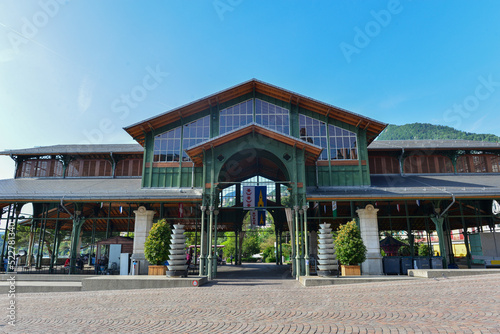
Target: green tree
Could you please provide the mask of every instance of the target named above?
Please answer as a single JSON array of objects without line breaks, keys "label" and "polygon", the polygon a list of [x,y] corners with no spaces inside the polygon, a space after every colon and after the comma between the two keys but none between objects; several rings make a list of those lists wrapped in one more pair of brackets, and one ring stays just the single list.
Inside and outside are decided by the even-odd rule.
[{"label": "green tree", "polygon": [[250,235],[247,234],[247,235],[244,239],[242,247],[242,256],[243,258],[250,257],[255,254],[261,253],[260,252],[260,244],[258,234],[255,233]]},{"label": "green tree", "polygon": [[223,252],[225,258],[229,258],[232,254],[234,258],[236,253],[235,242],[235,233],[233,232],[225,232],[225,234],[226,240],[221,243],[221,245],[224,245]]},{"label": "green tree", "polygon": [[413,123],[399,126],[391,124],[380,134],[377,140],[435,140],[439,139],[444,140],[457,139],[479,141],[500,142],[500,137],[490,134],[478,134],[457,130],[451,127],[426,123]]},{"label": "green tree", "polygon": [[282,254],[285,258],[286,261],[289,261],[291,256],[292,248],[291,244],[289,243],[283,243],[282,246]]},{"label": "green tree", "polygon": [[430,247],[426,244],[419,244],[418,249],[418,255],[421,256],[429,256],[430,254]]},{"label": "green tree", "polygon": [[[275,249],[274,245],[269,246],[265,247],[262,253],[263,253],[263,258],[265,262],[273,262],[272,260],[276,261],[275,260],[276,258]],[[269,261],[268,260],[269,258]]]},{"label": "green tree", "polygon": [[170,241],[171,230],[170,226],[164,218],[153,225],[151,229],[144,245],[144,251],[145,257],[150,264],[155,265],[160,265],[164,263],[168,258],[169,253]]},{"label": "green tree", "polygon": [[367,249],[362,240],[360,231],[355,221],[352,221],[340,226],[335,237],[335,248],[338,260],[344,265],[356,265],[365,261]]}]

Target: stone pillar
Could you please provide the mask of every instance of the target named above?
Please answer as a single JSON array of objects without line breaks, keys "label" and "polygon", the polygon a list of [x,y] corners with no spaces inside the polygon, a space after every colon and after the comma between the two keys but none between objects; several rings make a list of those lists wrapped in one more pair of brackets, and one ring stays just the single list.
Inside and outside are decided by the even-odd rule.
[{"label": "stone pillar", "polygon": [[382,257],[380,253],[380,242],[377,215],[378,209],[376,209],[370,204],[363,209],[356,210],[360,220],[360,229],[362,238],[367,250],[366,260],[361,265],[363,275],[383,275],[382,261]]},{"label": "stone pillar", "polygon": [[141,206],[136,210],[134,212],[135,216],[134,239],[133,252],[132,257],[132,261],[137,261],[140,267],[139,270],[139,274],[147,274],[149,264],[145,258],[144,251],[144,246],[145,242],[153,223],[153,217],[156,211],[148,210],[143,206]]}]

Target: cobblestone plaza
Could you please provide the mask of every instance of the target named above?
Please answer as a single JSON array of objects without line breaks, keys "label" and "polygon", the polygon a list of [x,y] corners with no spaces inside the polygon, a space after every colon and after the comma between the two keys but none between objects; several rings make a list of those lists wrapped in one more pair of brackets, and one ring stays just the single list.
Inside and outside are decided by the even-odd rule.
[{"label": "cobblestone plaza", "polygon": [[[274,265],[261,265],[260,272],[256,266],[244,267],[225,266],[216,280],[200,288],[187,288],[58,293],[20,294],[16,296],[17,320],[15,328],[3,322],[0,331],[4,333],[338,333],[500,333],[500,274],[490,275],[432,279],[400,280],[392,282],[354,284],[323,287],[304,287],[281,268]],[[2,305],[6,305],[7,295],[2,295]]]}]

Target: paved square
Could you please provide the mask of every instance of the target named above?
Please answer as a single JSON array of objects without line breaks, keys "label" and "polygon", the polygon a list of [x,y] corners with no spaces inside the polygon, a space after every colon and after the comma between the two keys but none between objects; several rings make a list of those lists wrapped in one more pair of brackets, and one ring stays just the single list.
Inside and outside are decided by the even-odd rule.
[{"label": "paved square", "polygon": [[[0,331],[7,333],[338,333],[500,333],[500,274],[491,275],[361,284],[305,288],[283,271],[277,277],[270,274],[273,269],[268,264],[268,274],[260,272],[253,267],[248,267],[232,272],[221,272],[217,281],[199,288],[154,289],[147,290],[25,294],[16,295],[17,323],[15,327],[10,326],[3,320]],[[4,314],[1,319],[7,319],[7,296],[3,295],[0,300]]]}]

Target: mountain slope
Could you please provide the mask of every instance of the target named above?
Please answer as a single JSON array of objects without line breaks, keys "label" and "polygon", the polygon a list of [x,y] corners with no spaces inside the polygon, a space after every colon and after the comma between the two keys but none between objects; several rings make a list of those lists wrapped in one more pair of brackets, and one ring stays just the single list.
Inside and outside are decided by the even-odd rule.
[{"label": "mountain slope", "polygon": [[490,134],[478,134],[457,130],[451,127],[438,125],[434,125],[426,123],[413,123],[399,126],[391,124],[380,134],[377,140],[415,140],[419,139],[436,140],[458,139],[465,140],[496,142],[500,142],[500,137]]}]

